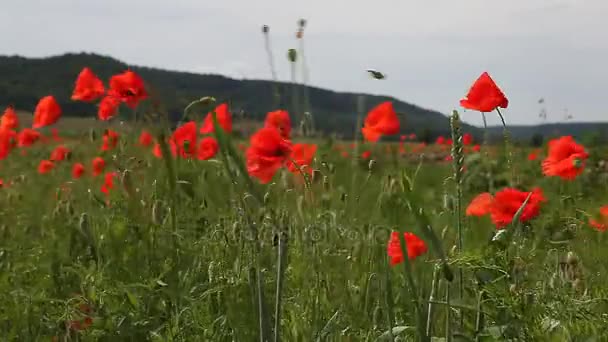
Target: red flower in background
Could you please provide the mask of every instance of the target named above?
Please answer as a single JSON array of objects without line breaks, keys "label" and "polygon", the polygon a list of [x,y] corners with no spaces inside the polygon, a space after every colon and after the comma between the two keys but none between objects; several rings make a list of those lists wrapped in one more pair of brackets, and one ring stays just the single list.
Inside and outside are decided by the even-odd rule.
[{"label": "red flower in background", "polygon": [[[408,259],[413,260],[422,255],[426,253],[428,249],[424,241],[419,238],[414,234],[409,232],[405,232],[404,237],[406,244],[406,248]],[[387,251],[388,255],[391,259],[390,261],[391,265],[395,265],[401,263],[404,259],[403,255],[399,236],[399,232],[392,232],[390,239],[387,246]]]},{"label": "red flower in background", "polygon": [[405,135],[401,135],[400,137],[400,141],[402,141],[402,142],[406,140],[407,140],[408,137]]},{"label": "red flower in background", "polygon": [[139,139],[139,145],[144,147],[148,147],[152,144],[154,139],[152,135],[148,132],[144,130],[144,131],[141,132]]},{"label": "red flower in background", "polygon": [[445,145],[448,146],[452,146],[453,144],[453,140],[450,138],[449,138],[445,140]]},{"label": "red flower in background", "polygon": [[437,137],[436,142],[437,145],[444,145],[446,141],[446,138],[442,136],[438,136],[440,137]]},{"label": "red flower in background", "polygon": [[131,108],[135,108],[140,101],[147,98],[148,96],[143,79],[133,71],[127,69],[124,73],[112,76],[110,80],[110,88],[108,92],[108,95],[112,96],[127,104]]},{"label": "red flower in background", "polygon": [[597,218],[593,218],[589,220],[589,225],[595,229],[602,232],[608,230],[608,205],[604,205],[606,206],[602,206],[599,210],[599,215]]},{"label": "red flower in background", "polygon": [[18,146],[21,147],[25,147],[30,146],[40,139],[41,135],[38,131],[28,128],[23,128],[19,133],[17,137]]},{"label": "red flower in background", "polygon": [[473,142],[473,138],[472,134],[468,133],[465,133],[462,138],[463,144],[466,145],[471,145]]},{"label": "red flower in background", "polygon": [[529,153],[527,158],[529,161],[533,161],[537,160],[538,156],[538,151],[533,151]]},{"label": "red flower in background", "polygon": [[104,194],[109,195],[110,190],[114,188],[114,178],[118,176],[116,172],[109,172],[105,174],[104,179],[104,184],[101,185],[101,190]]},{"label": "red flower in background", "polygon": [[48,160],[42,160],[39,164],[38,169],[38,173],[41,174],[45,174],[49,172],[54,168],[54,164],[52,161]]},{"label": "red flower in background", "polygon": [[571,136],[564,136],[559,138],[551,140],[549,143],[549,149],[547,157],[542,163],[543,174],[547,176],[556,176],[566,180],[572,180],[583,172],[585,165],[585,161],[588,157],[588,154],[582,145],[577,144]]},{"label": "red flower in background", "polygon": [[101,149],[103,151],[108,151],[113,149],[117,146],[119,138],[119,134],[111,129],[107,129],[104,133],[102,140],[103,141]]},{"label": "red flower in background", "polygon": [[466,216],[484,216],[490,213],[491,208],[494,202],[494,197],[489,193],[481,193],[474,198],[468,206],[466,210]]},{"label": "red flower in background", "polygon": [[0,130],[10,130],[17,129],[19,125],[19,123],[18,118],[15,111],[11,106],[7,107],[2,116],[0,119]]},{"label": "red flower in background", "polygon": [[[499,229],[503,228],[511,223],[517,211],[523,204],[530,192],[520,191],[513,188],[505,188],[495,194],[493,203],[490,210],[491,218],[496,227]],[[528,202],[524,208],[522,214],[519,219],[520,222],[526,222],[534,218],[539,214],[541,202],[545,201],[542,190],[539,188],[532,189],[532,194]]]},{"label": "red flower in background", "polygon": [[410,141],[411,140],[415,140],[417,137],[415,133],[411,133],[409,136]]},{"label": "red flower in background", "polygon": [[70,150],[61,144],[60,146],[58,146],[52,151],[50,156],[50,160],[56,162],[65,160],[70,152]]},{"label": "red flower in background", "polygon": [[72,168],[72,178],[74,179],[78,179],[82,177],[82,176],[85,172],[85,166],[81,163],[75,163]]},{"label": "red flower in background", "polygon": [[11,151],[15,144],[15,139],[17,138],[17,134],[14,130],[2,129],[0,126],[0,160],[6,158]]},{"label": "red flower in background", "polygon": [[460,105],[465,108],[482,112],[490,112],[499,107],[504,108],[508,108],[508,100],[487,72],[484,72],[475,82],[470,89],[466,97],[460,100]]},{"label": "red flower in background", "polygon": [[104,172],[106,162],[100,157],[97,157],[93,159],[92,164],[93,176],[97,176]]},{"label": "red flower in background", "polygon": [[269,128],[274,128],[278,130],[284,139],[289,139],[291,131],[291,121],[288,112],[284,110],[279,110],[267,113],[264,127]]},{"label": "red flower in background", "polygon": [[[228,133],[232,132],[232,117],[230,111],[229,113],[228,105],[224,103],[219,105],[214,109],[219,126],[226,132]],[[207,114],[200,130],[200,134],[208,134],[214,131],[212,114],[211,112]]]},{"label": "red flower in background", "polygon": [[361,153],[361,158],[366,160],[370,158],[371,156],[371,151],[367,150]]},{"label": "red flower in background", "polygon": [[86,66],[79,74],[77,78],[71,99],[75,101],[81,101],[88,102],[93,101],[99,98],[104,95],[105,89],[102,81]]},{"label": "red flower in background", "polygon": [[98,109],[98,118],[103,121],[107,121],[114,117],[117,113],[120,102],[119,98],[109,95],[103,98],[100,103]]},{"label": "red flower in background", "polygon": [[51,125],[57,122],[61,115],[61,109],[59,105],[53,96],[46,96],[41,99],[37,105],[34,113],[33,124],[33,128],[38,128]]},{"label": "red flower in background", "polygon": [[246,152],[246,161],[248,173],[252,176],[256,178],[262,183],[266,183],[270,182],[275,174],[281,167],[284,163],[291,150],[291,143],[283,137],[278,129],[266,127],[257,131],[250,139],[250,145]]},{"label": "red flower in background", "polygon": [[177,128],[173,133],[170,139],[170,143],[174,144],[176,149],[176,153],[183,158],[190,158],[195,156],[197,144],[198,136],[196,124],[193,120]]},{"label": "red flower in background", "polygon": [[59,135],[58,129],[54,128],[52,129],[51,130],[52,140],[56,142],[58,142],[62,141],[62,139]]},{"label": "red flower in background", "polygon": [[207,160],[212,158],[216,155],[219,150],[219,146],[216,140],[212,137],[203,137],[200,142],[197,149],[197,159],[202,160]]},{"label": "red flower in background", "polygon": [[305,172],[311,174],[313,170],[311,166],[312,162],[317,150],[317,144],[307,144],[299,143],[293,145],[290,157],[287,161],[287,167],[290,172],[298,174],[300,172],[299,167]]},{"label": "red flower in background", "polygon": [[481,150],[481,146],[477,144],[478,145],[474,145],[472,149],[474,152],[479,152]]},{"label": "red flower in background", "polygon": [[387,101],[380,104],[371,110],[366,117],[362,131],[365,140],[372,142],[378,141],[382,135],[393,135],[398,133],[400,128],[399,120],[393,108],[392,102]]}]

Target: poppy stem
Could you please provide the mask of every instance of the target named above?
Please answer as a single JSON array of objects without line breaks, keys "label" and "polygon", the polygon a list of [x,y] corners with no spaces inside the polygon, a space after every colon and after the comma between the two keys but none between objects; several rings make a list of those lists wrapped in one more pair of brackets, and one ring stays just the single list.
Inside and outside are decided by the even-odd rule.
[{"label": "poppy stem", "polygon": [[264,25],[263,31],[264,39],[264,43],[269,65],[273,82],[272,81],[273,86],[273,90],[274,108],[278,108],[280,105],[280,95],[276,70],[271,46],[271,42],[269,32],[269,27]]},{"label": "poppy stem", "polygon": [[503,127],[504,146],[506,158],[507,160],[507,168],[509,169],[510,175],[510,183],[513,183],[513,178],[514,178],[512,161],[510,147],[510,137],[509,133],[504,117],[500,111],[498,107],[496,107],[496,110],[501,120]]},{"label": "poppy stem", "polygon": [[427,312],[426,329],[426,336],[432,336],[432,321],[433,317],[434,309],[433,301],[435,300],[435,296],[437,291],[437,289],[439,282],[439,273],[440,267],[437,263],[434,268],[432,277],[431,290],[429,296],[429,300]]},{"label": "poppy stem", "polygon": [[[384,284],[385,302],[387,310],[387,316],[389,328],[388,333],[389,331],[389,340],[394,341],[393,327],[394,325],[394,300],[392,292],[392,288],[390,274],[390,270],[389,263],[387,259],[385,259],[385,275]],[[428,330],[427,333],[428,336]]]},{"label": "poppy stem", "polygon": [[281,307],[282,301],[282,292],[284,277],[284,273],[286,257],[287,247],[287,238],[284,232],[279,232],[278,246],[277,265],[277,276],[275,296],[275,314],[274,337],[274,342],[279,342],[280,340]]}]

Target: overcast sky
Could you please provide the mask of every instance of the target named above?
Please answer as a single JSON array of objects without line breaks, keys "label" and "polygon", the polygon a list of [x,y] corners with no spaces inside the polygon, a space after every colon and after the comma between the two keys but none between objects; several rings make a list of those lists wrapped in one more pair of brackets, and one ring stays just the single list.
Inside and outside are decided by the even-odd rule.
[{"label": "overcast sky", "polygon": [[[608,120],[608,0],[302,0],[105,0],[1,0],[0,8],[0,54],[15,54],[36,57],[83,51],[110,55],[131,64],[205,73],[218,73],[237,78],[270,78],[260,27],[269,24],[280,78],[289,78],[286,50],[297,45],[294,36],[297,19],[307,18],[306,48],[311,84],[340,91],[366,92],[391,95],[417,105],[447,113],[458,107],[460,99],[481,72],[488,71],[510,99],[510,106],[505,112],[509,124],[534,124],[540,122],[538,98],[544,97],[550,121],[561,121],[567,112],[577,121]],[[389,75],[385,81],[371,81],[363,71],[368,68],[375,68]],[[470,112],[463,115],[469,123],[480,124],[479,113]]]}]

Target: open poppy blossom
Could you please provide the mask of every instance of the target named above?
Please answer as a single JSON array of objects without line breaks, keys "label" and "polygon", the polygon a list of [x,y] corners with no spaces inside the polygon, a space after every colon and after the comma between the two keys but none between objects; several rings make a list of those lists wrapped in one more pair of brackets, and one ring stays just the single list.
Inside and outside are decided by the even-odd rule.
[{"label": "open poppy blossom", "polygon": [[101,190],[105,195],[109,195],[110,191],[110,190],[114,188],[114,178],[118,176],[116,172],[109,172],[105,174],[104,178],[104,182],[101,186]]},{"label": "open poppy blossom", "polygon": [[[217,106],[214,110],[219,125],[224,131],[228,133],[232,132],[232,118],[231,114],[228,109],[228,104],[224,103]],[[200,130],[200,134],[208,134],[213,132],[214,130],[212,113],[211,112],[207,114]]]},{"label": "open poppy blossom", "polygon": [[139,145],[144,147],[148,147],[149,146],[153,143],[154,139],[152,135],[148,132],[144,130],[145,131],[142,131],[138,140],[139,140]]},{"label": "open poppy blossom", "polygon": [[18,136],[16,132],[12,130],[6,129],[2,129],[0,126],[0,160],[6,158],[14,147]]},{"label": "open poppy blossom", "polygon": [[367,150],[361,153],[361,159],[367,160],[368,159],[371,157],[371,151]]},{"label": "open poppy blossom", "polygon": [[98,109],[98,118],[103,121],[107,121],[114,117],[118,112],[118,108],[120,104],[120,99],[114,96],[108,95],[103,98],[99,104]]},{"label": "open poppy blossom", "polygon": [[55,166],[53,162],[49,160],[42,160],[39,164],[38,169],[38,173],[41,174],[45,174],[51,171],[54,167]]},{"label": "open poppy blossom", "polygon": [[78,179],[82,177],[85,172],[85,166],[81,163],[75,163],[72,168],[72,178],[74,179]]},{"label": "open poppy blossom", "polygon": [[472,149],[475,152],[479,152],[481,150],[481,146],[477,144],[473,146]]},{"label": "open poppy blossom", "polygon": [[470,89],[466,97],[460,100],[460,105],[465,108],[482,112],[490,112],[499,107],[504,108],[508,108],[508,100],[487,72],[484,72],[475,82]]},{"label": "open poppy blossom", "polygon": [[[495,193],[494,200],[490,208],[491,219],[498,229],[503,228],[511,223],[516,213],[523,204],[531,192],[522,191],[512,188],[505,188]],[[540,210],[540,206],[545,200],[542,190],[539,187],[532,190],[530,199],[524,208],[519,219],[520,222],[526,222],[538,216]]]},{"label": "open poppy blossom", "polygon": [[123,73],[111,77],[110,82],[110,88],[108,92],[108,95],[112,96],[127,104],[128,107],[135,108],[141,100],[145,100],[148,96],[143,79],[137,74],[130,70],[128,70]]},{"label": "open poppy blossom", "polygon": [[19,147],[25,147],[30,146],[40,139],[41,138],[41,134],[37,131],[29,128],[24,128],[18,133],[17,138],[17,142]]},{"label": "open poppy blossom", "polygon": [[366,118],[362,129],[362,133],[366,141],[373,142],[377,142],[382,135],[393,135],[399,133],[400,125],[396,112],[394,111],[392,102],[388,101],[380,104],[372,109],[368,114]]},{"label": "open poppy blossom", "polygon": [[105,92],[105,89],[102,81],[94,74],[90,68],[86,67],[85,66],[79,74],[77,78],[71,99],[75,101],[81,101],[88,102],[93,101],[103,96]]},{"label": "open poppy blossom", "polygon": [[216,140],[212,137],[203,137],[200,142],[197,149],[197,159],[202,160],[207,160],[212,158],[216,155],[219,150],[219,146]]},{"label": "open poppy blossom", "polygon": [[50,160],[56,162],[65,160],[68,156],[70,152],[70,150],[61,144],[60,146],[58,146],[52,151],[50,156]]},{"label": "open poppy blossom", "polygon": [[102,140],[103,141],[101,149],[103,151],[109,151],[113,149],[117,146],[119,138],[119,134],[111,129],[107,129],[104,133]]},{"label": "open poppy blossom", "polygon": [[18,118],[16,113],[14,109],[11,106],[7,107],[3,114],[0,118],[0,130],[13,130],[18,128],[19,124]]},{"label": "open poppy blossom", "polygon": [[608,230],[608,205],[604,205],[606,206],[602,206],[599,210],[599,215],[595,216],[597,217],[589,219],[589,224],[590,226],[598,231],[604,232],[604,231]]},{"label": "open poppy blossom", "polygon": [[93,176],[97,176],[103,173],[105,168],[106,163],[105,162],[101,157],[97,157],[93,159],[92,164],[92,172]]},{"label": "open poppy blossom", "polygon": [[585,165],[585,161],[588,157],[588,154],[582,145],[577,144],[571,136],[564,136],[559,138],[551,140],[549,143],[548,155],[542,163],[542,170],[544,175],[549,176],[556,176],[566,180],[572,180],[583,172]]},{"label": "open poppy blossom", "polygon": [[59,105],[53,96],[46,96],[41,99],[37,105],[34,113],[33,124],[33,128],[39,128],[51,125],[58,121],[62,113],[61,109]]},{"label": "open poppy blossom", "polygon": [[314,157],[317,150],[317,144],[307,144],[299,143],[293,145],[290,157],[287,161],[287,167],[289,171],[296,174],[300,173],[300,167],[304,173],[312,174],[313,170],[311,166]]},{"label": "open poppy blossom", "polygon": [[246,160],[247,170],[250,175],[256,178],[262,183],[267,183],[271,181],[277,171],[281,168],[291,151],[291,145],[290,141],[284,139],[279,130],[274,128],[266,127],[257,131],[250,139],[250,145],[246,152]]},{"label": "open poppy blossom", "polygon": [[466,209],[466,216],[484,216],[490,213],[491,207],[494,202],[494,197],[489,193],[481,193],[474,198],[471,202]]},{"label": "open poppy blossom", "polygon": [[462,137],[462,141],[465,146],[467,145],[471,145],[473,142],[473,138],[472,134],[468,133],[465,133]]},{"label": "open poppy blossom", "polygon": [[436,143],[438,145],[444,145],[446,142],[446,138],[442,136],[441,136],[437,137],[435,144]]},{"label": "open poppy blossom", "polygon": [[177,153],[180,157],[185,158],[190,158],[195,157],[198,138],[196,123],[193,120],[178,127],[173,133],[170,139],[170,143],[174,144]]},{"label": "open poppy blossom", "polygon": [[417,137],[415,133],[411,133],[409,136],[410,141],[411,140],[415,140]]},{"label": "open poppy blossom", "polygon": [[269,128],[273,128],[278,130],[284,139],[290,139],[291,127],[291,122],[288,111],[282,110],[276,110],[278,111],[269,112],[266,117],[264,127]]},{"label": "open poppy blossom", "polygon": [[[406,244],[406,248],[408,259],[413,260],[420,256],[425,254],[428,250],[428,249],[424,241],[422,240],[414,234],[409,232],[405,232],[404,236]],[[387,247],[387,255],[391,258],[390,262],[392,266],[400,263],[404,261],[403,253],[401,248],[401,244],[399,236],[399,232],[392,232]]]}]

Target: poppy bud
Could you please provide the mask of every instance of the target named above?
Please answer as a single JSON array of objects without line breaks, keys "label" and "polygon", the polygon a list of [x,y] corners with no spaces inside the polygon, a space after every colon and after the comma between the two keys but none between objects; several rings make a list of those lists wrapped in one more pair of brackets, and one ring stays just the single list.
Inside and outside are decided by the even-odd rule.
[{"label": "poppy bud", "polygon": [[298,25],[300,28],[304,28],[305,27],[307,22],[306,19],[303,18],[299,19],[298,24]]},{"label": "poppy bud", "polygon": [[95,131],[96,130],[90,129],[89,132],[89,139],[91,142],[95,142],[97,139],[97,135]]},{"label": "poppy bud", "polygon": [[342,194],[341,192],[340,200],[343,202],[345,202],[347,198],[347,194],[343,192]]},{"label": "poppy bud", "polygon": [[267,25],[263,25],[262,28],[262,33],[265,34],[269,33],[269,26]]},{"label": "poppy bud", "polygon": [[288,52],[288,60],[293,63],[295,63],[297,60],[297,51],[294,49],[289,49]]},{"label": "poppy bud", "polygon": [[268,205],[270,202],[270,193],[268,192],[266,193],[265,194],[263,200],[264,205]]},{"label": "poppy bud", "polygon": [[578,264],[578,258],[575,253],[574,254],[571,250],[567,255],[566,261],[569,265],[574,266]]},{"label": "poppy bud", "polygon": [[372,171],[375,164],[375,160],[371,159],[368,164],[368,170],[371,172]]}]

